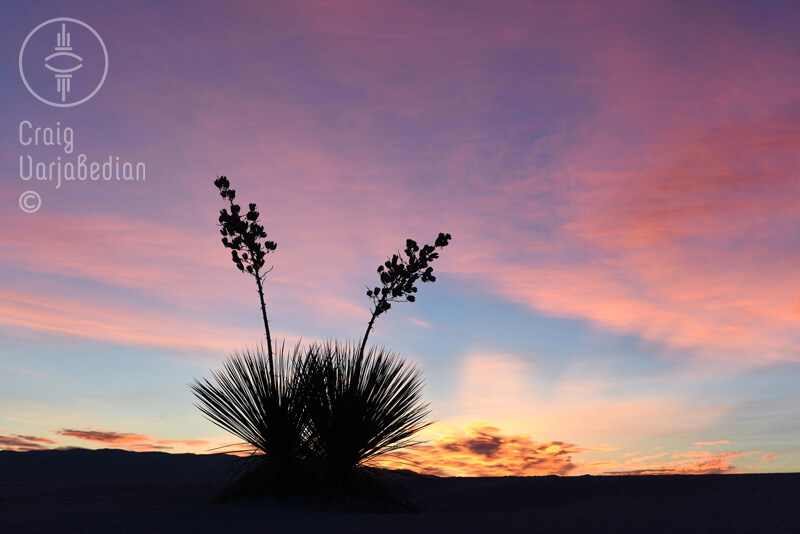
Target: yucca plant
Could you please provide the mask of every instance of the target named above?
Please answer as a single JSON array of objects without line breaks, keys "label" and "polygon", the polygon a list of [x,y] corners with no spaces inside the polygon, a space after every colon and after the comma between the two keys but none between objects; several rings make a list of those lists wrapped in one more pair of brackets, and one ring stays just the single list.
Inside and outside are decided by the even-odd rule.
[{"label": "yucca plant", "polygon": [[430,424],[424,420],[429,413],[428,404],[420,400],[423,382],[419,369],[385,349],[371,348],[362,354],[360,345],[333,341],[313,346],[307,353],[306,366],[308,394],[304,396],[307,403],[308,441],[316,459],[325,471],[335,476],[353,468],[366,465],[377,456],[415,444],[412,436]]},{"label": "yucca plant", "polygon": [[450,234],[439,233],[434,245],[419,247],[414,240],[407,240],[404,256],[398,252],[377,269],[381,285],[366,290],[374,305],[366,332],[358,344],[332,342],[310,345],[302,352],[298,343],[291,352],[273,345],[266,308],[263,284],[267,273],[265,257],[276,249],[276,242],[268,240],[255,203],[250,203],[246,215],[236,201],[236,192],[226,177],[220,176],[213,182],[230,207],[220,210],[219,220],[223,246],[231,250],[232,259],[239,270],[253,276],[256,281],[267,348],[233,354],[218,372],[212,372],[212,380],[195,381],[190,385],[199,402],[196,406],[214,423],[243,440],[253,452],[252,460],[224,490],[218,501],[249,493],[314,486],[318,489],[331,486],[374,494],[374,489],[387,496],[387,486],[371,478],[367,472],[356,468],[368,465],[375,457],[415,444],[412,436],[427,426],[428,404],[421,402],[422,378],[417,368],[384,349],[366,349],[367,341],[376,319],[397,302],[414,302],[418,282],[435,282],[431,265],[451,239]]},{"label": "yucca plant", "polygon": [[291,352],[282,344],[276,348],[272,367],[262,346],[254,351],[237,352],[225,361],[220,371],[212,371],[212,379],[195,380],[190,386],[198,401],[196,405],[212,422],[241,439],[253,452],[252,460],[239,478],[237,493],[246,493],[270,489],[280,489],[300,463],[309,456],[307,414],[306,360],[298,343]]}]

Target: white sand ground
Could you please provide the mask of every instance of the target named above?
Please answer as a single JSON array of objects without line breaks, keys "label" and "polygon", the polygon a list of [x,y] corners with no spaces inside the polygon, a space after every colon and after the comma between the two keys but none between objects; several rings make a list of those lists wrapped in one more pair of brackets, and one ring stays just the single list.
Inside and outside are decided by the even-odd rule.
[{"label": "white sand ground", "polygon": [[62,454],[44,462],[47,473],[25,464],[43,465],[43,461],[4,452],[0,454],[0,533],[160,533],[293,532],[414,533],[473,532],[477,533],[530,532],[610,533],[615,532],[800,533],[800,475],[730,475],[615,477],[444,478],[414,477],[408,484],[419,511],[415,513],[354,512],[321,503],[311,504],[264,499],[220,505],[210,503],[221,483],[219,458],[128,453],[109,458],[101,453],[77,458]]}]

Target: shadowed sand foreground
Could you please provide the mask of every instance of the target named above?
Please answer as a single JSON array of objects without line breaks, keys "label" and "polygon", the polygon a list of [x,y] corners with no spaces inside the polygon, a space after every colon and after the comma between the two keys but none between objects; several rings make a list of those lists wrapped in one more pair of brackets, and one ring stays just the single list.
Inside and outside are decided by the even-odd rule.
[{"label": "shadowed sand foreground", "polygon": [[52,532],[68,533],[163,532],[315,532],[396,533],[488,532],[800,532],[800,474],[570,477],[440,478],[398,474],[419,511],[415,513],[379,513],[370,504],[350,501],[338,503],[264,499],[221,505],[210,504],[231,462],[225,455],[200,456],[103,450],[99,451],[75,450],[68,451],[0,452],[0,533]]}]

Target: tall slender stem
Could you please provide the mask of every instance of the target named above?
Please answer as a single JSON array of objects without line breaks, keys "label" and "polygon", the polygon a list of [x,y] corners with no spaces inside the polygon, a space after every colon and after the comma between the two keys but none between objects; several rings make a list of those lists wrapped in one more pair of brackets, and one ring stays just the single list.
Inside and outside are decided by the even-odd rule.
[{"label": "tall slender stem", "polygon": [[373,327],[374,322],[377,316],[377,310],[380,309],[376,307],[375,311],[373,311],[370,321],[369,321],[367,329],[363,338],[361,346],[359,352],[359,359],[362,359],[364,354],[365,349],[368,337]]},{"label": "tall slender stem", "polygon": [[273,351],[270,332],[266,310],[264,296],[262,281],[259,271],[257,269],[254,275],[257,283],[260,300],[262,316],[268,345],[268,357],[270,377],[273,386],[274,388],[275,382],[273,359]]}]

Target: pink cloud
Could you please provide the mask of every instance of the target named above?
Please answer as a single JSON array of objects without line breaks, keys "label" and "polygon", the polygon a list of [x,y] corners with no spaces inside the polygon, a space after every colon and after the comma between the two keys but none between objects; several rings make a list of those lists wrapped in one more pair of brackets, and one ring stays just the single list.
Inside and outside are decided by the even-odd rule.
[{"label": "pink cloud", "polygon": [[[798,346],[790,333],[800,319],[789,291],[794,257],[773,233],[765,212],[789,228],[797,205],[791,170],[796,169],[797,118],[780,112],[782,104],[794,102],[796,82],[793,54],[768,34],[753,45],[739,25],[692,7],[681,8],[682,42],[673,42],[670,24],[645,32],[643,23],[671,15],[663,5],[630,3],[613,15],[591,2],[570,5],[521,5],[502,10],[480,5],[455,13],[428,5],[377,6],[355,1],[332,4],[313,2],[279,10],[295,27],[314,34],[314,45],[296,51],[312,75],[341,88],[350,98],[315,99],[311,108],[300,94],[306,80],[262,79],[264,60],[257,38],[280,38],[260,28],[274,19],[274,10],[248,1],[210,37],[202,40],[203,53],[213,53],[224,42],[242,54],[240,62],[227,65],[241,82],[191,91],[194,73],[170,74],[172,64],[163,57],[150,66],[159,80],[158,105],[142,105],[154,94],[124,89],[127,108],[141,110],[130,119],[164,126],[167,139],[179,134],[190,164],[176,169],[162,153],[159,163],[173,174],[169,190],[175,205],[173,224],[111,216],[49,217],[0,219],[19,239],[2,251],[11,264],[93,280],[200,307],[233,293],[235,303],[248,294],[243,281],[220,285],[226,259],[215,237],[214,217],[219,203],[209,182],[218,171],[228,173],[247,198],[270,206],[268,230],[279,240],[274,296],[293,310],[311,310],[323,319],[364,317],[355,272],[372,274],[373,264],[407,235],[447,229],[461,245],[442,264],[465,283],[476,281],[501,297],[552,315],[587,319],[605,328],[683,347],[712,347],[714,354],[764,361],[793,357]],[[192,112],[193,129],[166,120],[163,109],[177,105],[161,93],[181,94],[195,110],[209,110],[224,101],[226,113]],[[557,62],[561,69],[497,69],[504,59],[524,51],[527,61]],[[525,125],[506,118],[495,103],[508,95],[519,99]],[[574,106],[559,107],[554,119],[547,100],[565,92],[575,97]],[[429,147],[409,147],[402,141],[431,130]],[[173,42],[175,57],[187,58],[195,49]],[[338,258],[323,269],[308,258]],[[155,34],[166,40],[168,26],[157,21]],[[752,75],[753,70],[784,73],[782,77]],[[548,126],[534,129],[540,114]],[[206,172],[208,188],[196,185]],[[203,227],[188,231],[187,220]],[[149,9],[138,16],[155,20]],[[259,107],[259,98],[277,104]],[[676,63],[675,54],[693,59]]]},{"label": "pink cloud", "polygon": [[[246,279],[223,284],[227,259],[216,238],[214,220],[219,201],[209,183],[216,172],[226,172],[247,198],[270,205],[268,231],[279,241],[273,296],[293,310],[309,310],[323,318],[363,318],[365,307],[354,272],[372,275],[373,265],[408,235],[445,229],[455,234],[454,248],[442,267],[468,284],[475,279],[501,297],[552,315],[588,319],[604,327],[683,347],[713,347],[717,354],[743,353],[747,359],[792,358],[797,346],[790,333],[800,318],[786,292],[792,281],[793,254],[781,246],[780,261],[767,262],[777,251],[742,236],[772,236],[766,212],[789,224],[797,206],[791,170],[796,169],[797,120],[756,107],[747,119],[734,120],[725,112],[752,100],[780,103],[794,96],[795,81],[750,77],[751,67],[780,69],[791,59],[766,37],[754,51],[743,45],[739,26],[721,20],[710,26],[707,12],[684,18],[687,42],[675,45],[688,54],[696,44],[706,52],[687,65],[676,65],[658,34],[642,35],[640,21],[664,15],[663,6],[630,4],[611,24],[596,24],[609,15],[588,1],[578,9],[561,6],[519,6],[505,11],[481,6],[456,14],[420,4],[378,8],[358,1],[332,5],[312,3],[290,8],[296,22],[325,44],[314,75],[338,82],[358,93],[351,103],[319,102],[314,111],[285,95],[266,122],[241,83],[191,94],[206,109],[224,100],[227,114],[203,113],[196,115],[197,127],[181,136],[203,158],[203,165],[176,170],[175,183],[199,192],[175,208],[203,228],[105,215],[101,217],[36,214],[38,218],[3,217],[0,221],[20,238],[2,251],[8,263],[91,280],[198,307],[232,296],[235,303],[247,301]],[[465,109],[480,109],[508,87],[488,66],[518,50],[555,51],[568,68],[547,82],[588,95],[576,103],[592,109],[573,122],[564,109],[565,127],[539,132],[527,147],[513,147],[515,136],[491,136],[480,128],[443,130],[440,144],[418,153],[391,154],[363,140],[374,135],[377,120],[386,113],[422,127]],[[214,39],[227,39],[244,51],[258,34],[257,27],[228,25]],[[437,174],[432,195],[421,195],[411,176]],[[235,20],[262,20],[270,10],[248,3]],[[513,81],[532,91],[543,81],[533,74]],[[309,257],[338,259],[322,270]],[[169,78],[179,95],[186,92],[180,77]],[[502,159],[514,149],[521,153],[513,166]],[[722,54],[737,53],[738,62],[714,61]],[[207,173],[208,188],[197,189],[198,173]],[[351,128],[321,119],[329,112]],[[540,154],[553,161],[544,168],[538,163]],[[176,55],[189,52],[176,43]],[[331,140],[345,138],[344,148]]]},{"label": "pink cloud", "polygon": [[690,452],[677,453],[672,455],[672,458],[680,458],[684,457],[693,458],[705,457],[712,456],[712,453],[709,451],[688,451]]},{"label": "pink cloud", "polygon": [[668,455],[668,453],[659,453],[651,455],[642,456],[631,458],[629,461],[633,463],[643,462],[654,459],[663,457]]},{"label": "pink cloud", "polygon": [[50,294],[39,295],[32,292],[24,293],[5,289],[0,285],[0,324],[108,341],[142,347],[166,347],[184,350],[191,349],[212,350],[226,352],[233,350],[230,339],[251,340],[254,345],[258,339],[251,330],[233,327],[205,326],[199,330],[197,322],[143,307],[128,306],[124,308],[88,302],[84,299],[68,298]]},{"label": "pink cloud", "polygon": [[608,470],[605,474],[618,475],[645,475],[668,474],[720,474],[737,472],[737,468],[732,464],[731,459],[741,456],[746,453],[726,453],[707,457],[662,462],[654,462],[648,463],[643,466],[639,464],[621,463],[614,466],[612,470]]},{"label": "pink cloud", "polygon": [[[685,141],[665,144],[663,155],[651,156],[638,171],[593,173],[573,168],[572,172],[584,176],[580,189],[573,192],[561,211],[566,222],[555,231],[563,250],[553,251],[515,239],[521,261],[503,260],[503,251],[489,242],[481,243],[487,255],[474,261],[460,255],[450,269],[480,279],[506,298],[558,316],[585,318],[613,331],[630,332],[677,347],[698,348],[703,356],[763,362],[796,358],[800,347],[794,333],[800,321],[795,311],[794,266],[799,259],[787,242],[790,237],[783,229],[793,227],[798,209],[798,185],[790,179],[800,162],[791,147],[800,143],[800,122],[790,119],[748,123],[711,130],[701,137],[687,132]],[[579,252],[584,261],[570,261],[570,254]]]},{"label": "pink cloud", "polygon": [[573,444],[557,441],[535,442],[527,435],[510,435],[502,433],[497,427],[474,425],[463,432],[442,436],[429,444],[399,451],[391,458],[383,459],[382,463],[396,467],[405,466],[421,473],[443,476],[527,476],[557,474],[562,475],[570,473],[575,468],[571,456],[581,451]]},{"label": "pink cloud", "polygon": [[727,444],[731,442],[727,440],[719,440],[717,441],[702,441],[694,442],[693,444],[695,447],[713,445],[723,444]]},{"label": "pink cloud", "polygon": [[50,439],[41,437],[26,435],[16,435],[17,438],[23,439],[32,442],[48,444],[56,444],[56,442]]},{"label": "pink cloud", "polygon": [[47,448],[45,445],[56,444],[55,441],[42,437],[23,435],[0,435],[0,450],[20,451],[43,450]]},{"label": "pink cloud", "polygon": [[[0,224],[13,229],[15,240],[0,245],[2,252],[2,263],[11,268],[24,266],[31,271],[92,280],[112,286],[140,290],[149,294],[181,298],[196,294],[201,288],[200,297],[222,297],[225,290],[218,284],[212,283],[217,272],[227,259],[217,248],[218,243],[213,226],[209,221],[207,234],[186,230],[175,225],[113,215],[94,216],[90,215],[50,214],[44,212],[22,222],[16,214],[0,216]],[[207,219],[213,219],[215,213],[209,212]],[[191,264],[191,269],[181,267]]]},{"label": "pink cloud", "polygon": [[109,431],[85,429],[61,429],[55,432],[60,436],[109,445],[125,449],[137,451],[170,450],[174,449],[176,445],[183,449],[187,448],[194,449],[207,446],[210,442],[203,440],[177,440],[173,439],[163,440],[158,440],[149,435]]},{"label": "pink cloud", "polygon": [[[492,421],[494,425],[519,431],[533,429],[538,433],[551,433],[573,443],[594,442],[616,442],[620,437],[652,439],[666,428],[689,435],[702,435],[708,426],[726,414],[730,408],[724,404],[702,405],[691,395],[648,391],[640,394],[620,396],[608,394],[608,388],[618,383],[614,377],[603,380],[586,380],[584,371],[578,377],[571,372],[559,373],[557,381],[551,382],[551,371],[535,360],[503,353],[475,352],[461,357],[456,378],[457,387],[449,404],[442,408],[447,415],[446,423],[462,427],[477,420]],[[537,410],[531,411],[530,406],[536,406]]]},{"label": "pink cloud", "polygon": [[61,429],[55,433],[65,437],[70,437],[83,440],[103,443],[124,444],[130,444],[139,442],[150,439],[147,435],[106,431],[88,430]]},{"label": "pink cloud", "polygon": [[581,455],[600,452],[610,453],[620,448],[611,446],[585,447],[561,441],[535,442],[528,434],[508,434],[493,426],[475,423],[463,429],[451,428],[426,444],[403,450],[379,461],[380,465],[409,468],[419,472],[444,476],[520,476],[600,474],[622,475],[687,474],[718,474],[739,472],[734,459],[743,456],[746,452],[733,452],[714,454],[708,451],[664,452],[639,457],[637,452],[622,453],[617,460],[583,461]]}]

